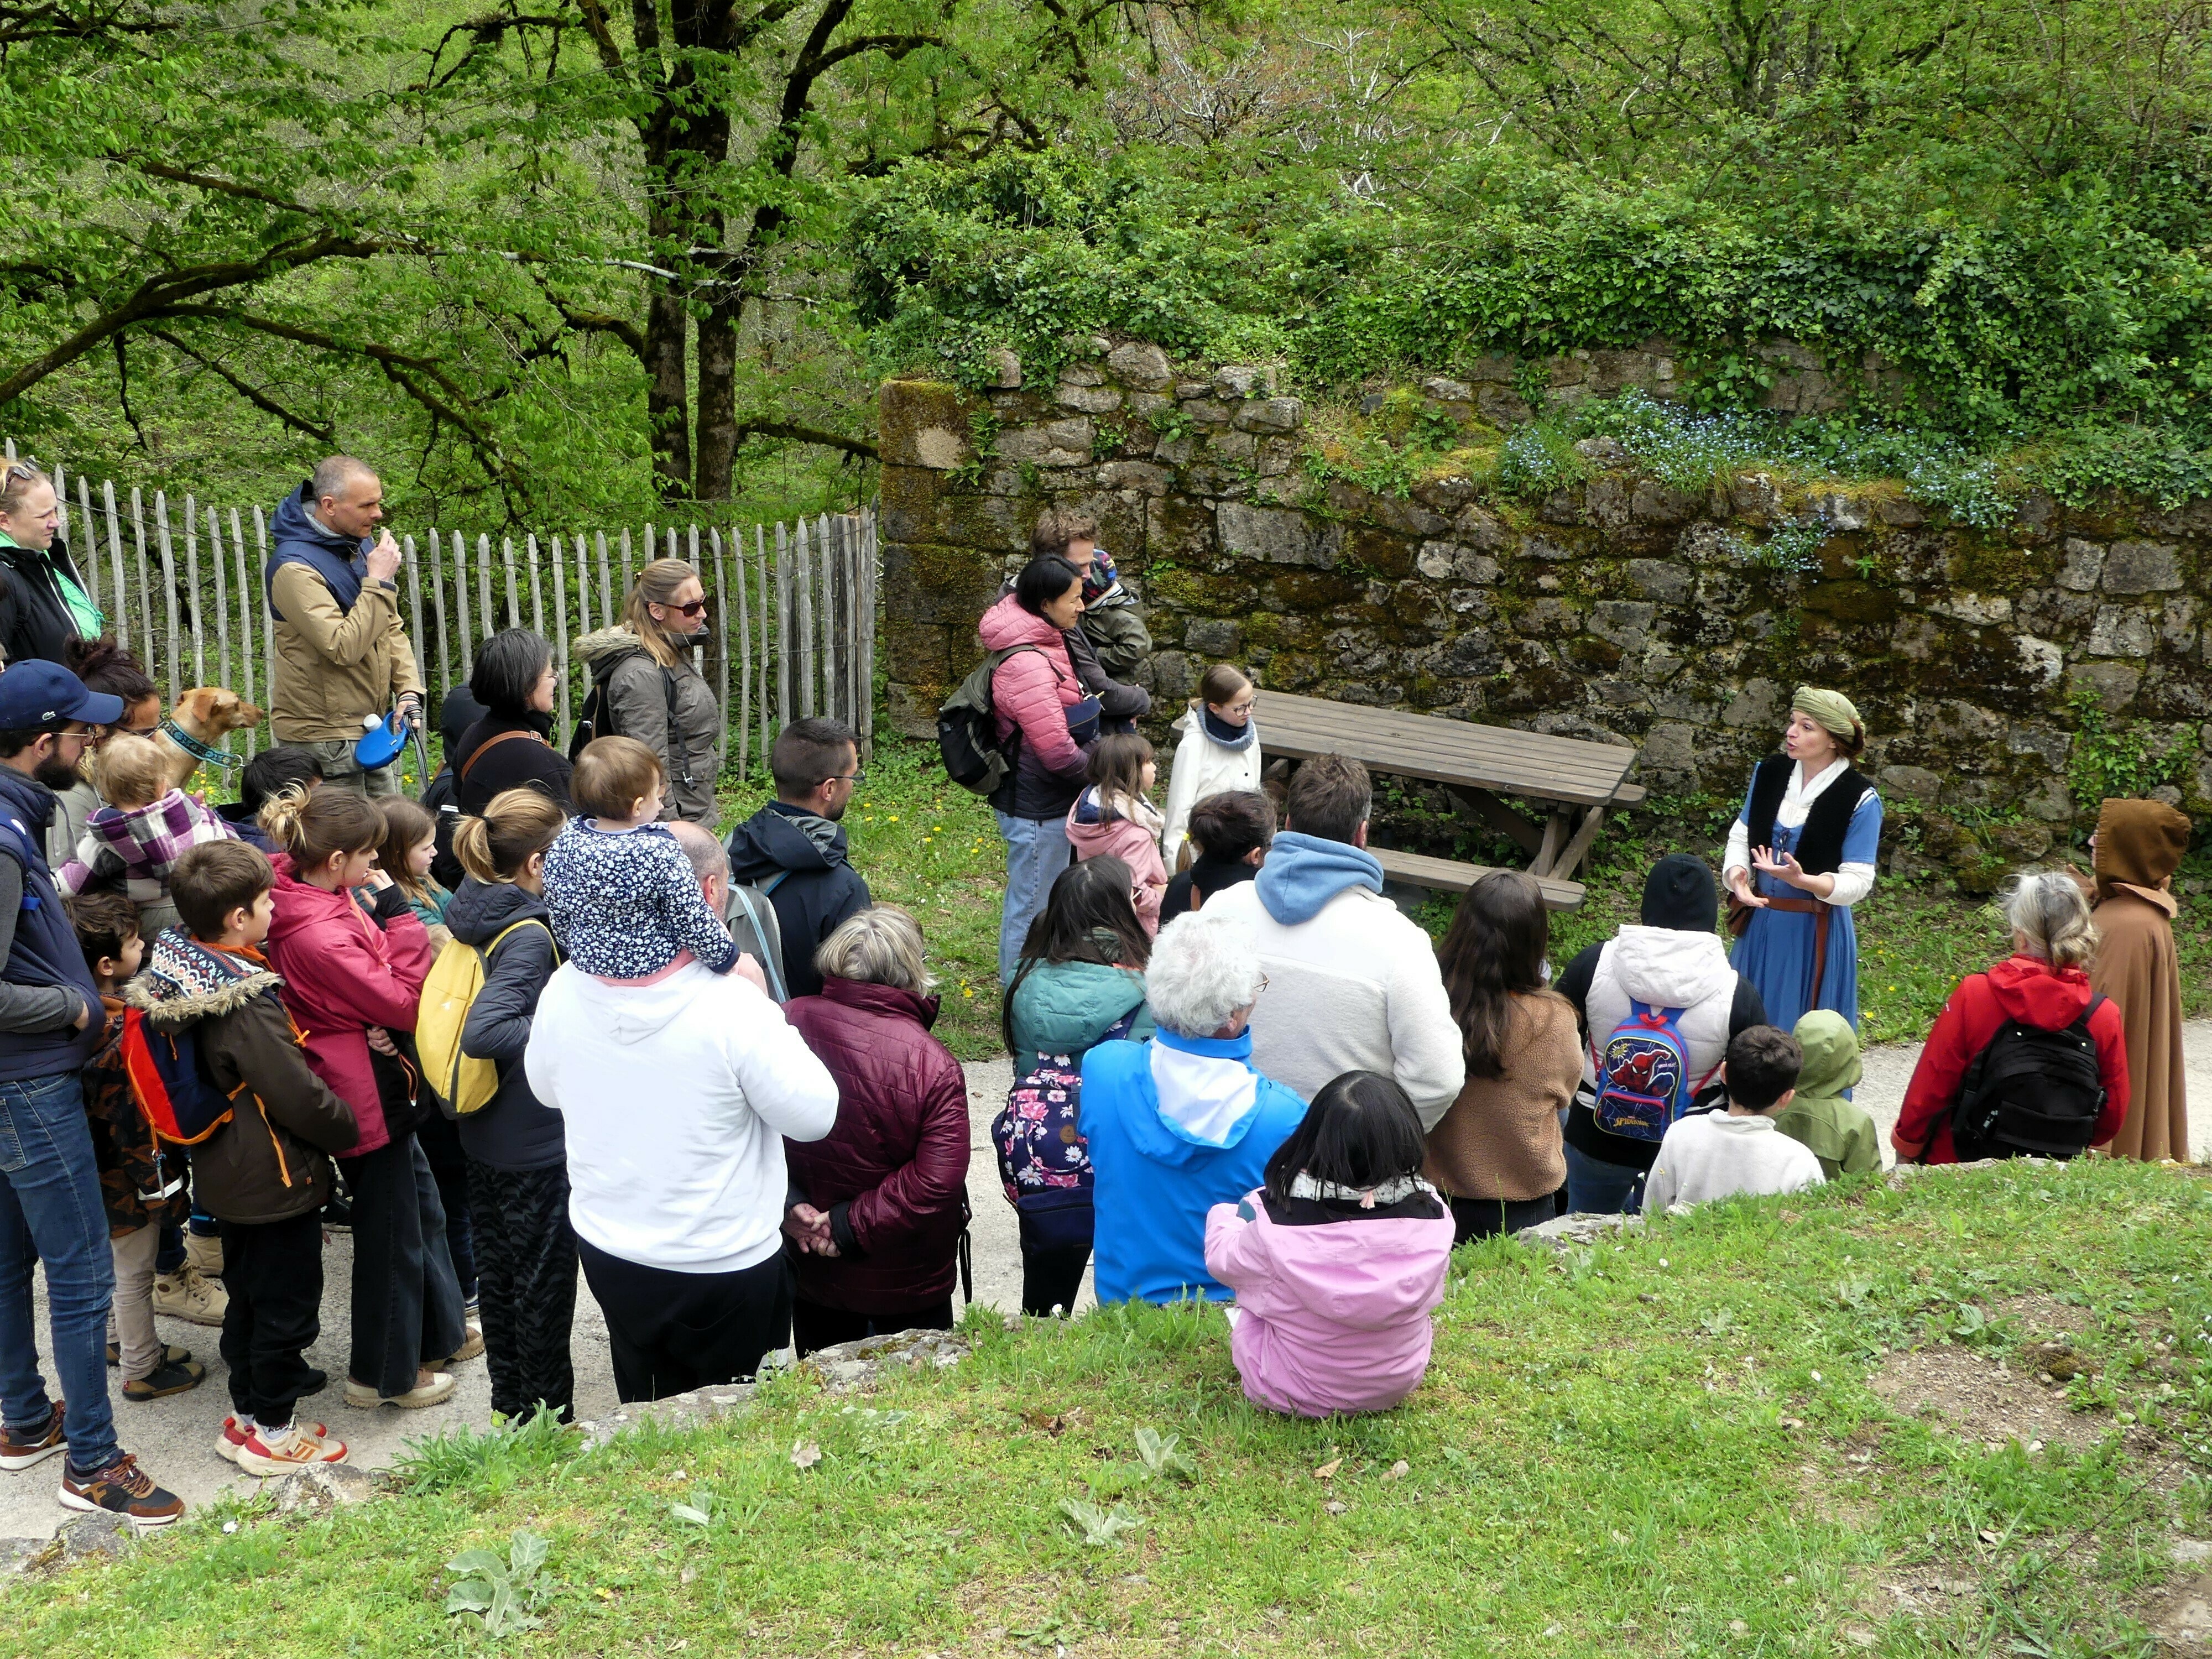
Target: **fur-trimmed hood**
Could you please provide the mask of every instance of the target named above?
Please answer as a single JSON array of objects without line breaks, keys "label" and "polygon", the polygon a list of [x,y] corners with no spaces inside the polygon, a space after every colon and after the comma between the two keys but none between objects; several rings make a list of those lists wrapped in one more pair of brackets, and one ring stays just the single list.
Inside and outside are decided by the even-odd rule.
[{"label": "fur-trimmed hood", "polygon": [[162,1030],[179,1030],[204,1019],[234,1012],[263,993],[281,987],[283,980],[259,958],[202,945],[173,927],[163,930],[155,940],[145,968],[119,990],[122,1001],[143,1011],[149,1023]]},{"label": "fur-trimmed hood", "polygon": [[617,625],[596,630],[576,638],[572,643],[572,653],[588,665],[596,665],[602,658],[610,661],[629,653],[646,653],[646,647],[639,636],[626,627]]}]

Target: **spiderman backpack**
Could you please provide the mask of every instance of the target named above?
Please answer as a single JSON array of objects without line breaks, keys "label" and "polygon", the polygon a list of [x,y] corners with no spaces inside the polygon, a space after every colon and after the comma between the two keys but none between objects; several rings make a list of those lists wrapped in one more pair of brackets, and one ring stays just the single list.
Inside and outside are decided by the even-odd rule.
[{"label": "spiderman backpack", "polygon": [[232,1117],[234,1102],[215,1085],[200,1055],[193,1028],[165,1030],[148,1024],[143,1010],[134,1006],[126,1009],[120,1054],[132,1092],[149,1125],[161,1139],[186,1146],[204,1142]]},{"label": "spiderman backpack", "polygon": [[1656,1145],[1663,1139],[1668,1127],[1686,1113],[1690,1099],[1690,1070],[1686,1043],[1679,1027],[1682,1010],[1656,1007],[1632,999],[1629,1016],[1616,1025],[1594,1054],[1596,1073],[1595,1117],[1599,1128],[1627,1139]]}]

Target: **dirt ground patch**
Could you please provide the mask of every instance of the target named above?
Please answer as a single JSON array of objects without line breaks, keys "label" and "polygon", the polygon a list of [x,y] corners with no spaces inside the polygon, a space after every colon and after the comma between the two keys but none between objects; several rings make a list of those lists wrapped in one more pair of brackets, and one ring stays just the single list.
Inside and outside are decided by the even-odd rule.
[{"label": "dirt ground patch", "polygon": [[2172,1545],[2178,1571],[2169,1583],[2130,1599],[2126,1611],[2148,1628],[2163,1652],[2202,1652],[2212,1649],[2212,1542],[2177,1537]]},{"label": "dirt ground patch", "polygon": [[2112,1432],[2115,1425],[2104,1413],[2073,1412],[2067,1406],[2063,1389],[2044,1385],[2011,1364],[1957,1348],[1941,1347],[1892,1353],[1870,1384],[1875,1393],[1903,1413],[1933,1415],[1949,1433],[1995,1448],[2012,1439],[2033,1450],[2039,1443],[2087,1449]]}]

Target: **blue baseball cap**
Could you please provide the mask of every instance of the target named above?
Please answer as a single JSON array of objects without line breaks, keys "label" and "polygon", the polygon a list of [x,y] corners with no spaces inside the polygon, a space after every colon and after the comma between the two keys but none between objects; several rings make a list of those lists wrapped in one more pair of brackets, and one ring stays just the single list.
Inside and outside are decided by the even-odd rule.
[{"label": "blue baseball cap", "polygon": [[77,677],[57,663],[34,659],[21,661],[0,672],[0,731],[52,730],[78,720],[94,726],[117,723],[122,716],[125,703],[118,696],[91,691]]}]

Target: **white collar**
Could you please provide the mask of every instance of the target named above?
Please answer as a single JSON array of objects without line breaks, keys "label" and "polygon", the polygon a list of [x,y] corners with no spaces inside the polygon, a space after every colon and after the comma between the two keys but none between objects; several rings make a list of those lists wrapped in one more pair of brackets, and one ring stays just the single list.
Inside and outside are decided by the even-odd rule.
[{"label": "white collar", "polygon": [[1819,796],[1848,769],[1849,758],[1840,756],[1819,774],[1807,779],[1802,762],[1796,763],[1793,766],[1786,798],[1797,802],[1808,802]]},{"label": "white collar", "polygon": [[1776,1130],[1778,1127],[1775,1119],[1761,1115],[1739,1115],[1729,1112],[1723,1107],[1707,1115],[1718,1127],[1726,1132],[1735,1133],[1752,1133]]},{"label": "white collar", "polygon": [[1254,1109],[1258,1075],[1243,1058],[1195,1054],[1157,1042],[1151,1044],[1150,1068],[1161,1114],[1178,1125],[1191,1139],[1209,1146],[1226,1146],[1227,1133]]}]

